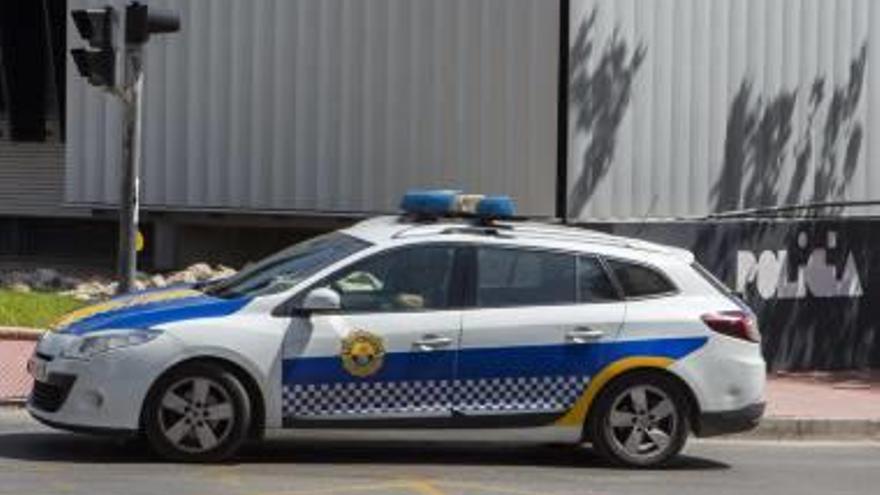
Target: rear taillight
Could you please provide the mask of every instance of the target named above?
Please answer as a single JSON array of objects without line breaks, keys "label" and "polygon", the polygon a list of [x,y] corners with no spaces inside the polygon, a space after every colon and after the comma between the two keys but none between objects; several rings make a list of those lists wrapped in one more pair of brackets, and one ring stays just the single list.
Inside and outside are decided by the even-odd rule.
[{"label": "rear taillight", "polygon": [[743,311],[721,311],[703,315],[702,319],[707,326],[713,330],[719,333],[751,342],[760,343],[761,338],[757,323],[752,315]]}]

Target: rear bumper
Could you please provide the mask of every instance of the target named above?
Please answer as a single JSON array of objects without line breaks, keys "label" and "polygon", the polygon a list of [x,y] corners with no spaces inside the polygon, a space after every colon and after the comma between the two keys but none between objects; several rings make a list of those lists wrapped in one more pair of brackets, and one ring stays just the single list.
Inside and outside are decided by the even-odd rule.
[{"label": "rear bumper", "polygon": [[763,416],[766,406],[765,402],[758,402],[736,410],[717,412],[707,412],[700,414],[694,427],[694,433],[699,437],[708,437],[743,432],[751,430],[758,426],[760,420]]}]

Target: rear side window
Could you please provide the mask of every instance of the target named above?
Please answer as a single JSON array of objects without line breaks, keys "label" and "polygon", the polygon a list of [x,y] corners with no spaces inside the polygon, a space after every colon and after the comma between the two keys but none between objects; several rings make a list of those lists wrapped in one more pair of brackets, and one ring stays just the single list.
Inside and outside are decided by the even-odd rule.
[{"label": "rear side window", "polygon": [[567,254],[527,250],[489,247],[480,247],[477,251],[478,272],[476,301],[478,307],[499,307],[568,304],[576,302],[576,257]]},{"label": "rear side window", "polygon": [[647,297],[661,295],[674,292],[676,289],[666,277],[653,269],[642,265],[614,260],[608,260],[608,266],[618,281],[626,297],[634,298],[639,297]]},{"label": "rear side window", "polygon": [[591,256],[583,256],[578,258],[578,272],[577,277],[579,301],[585,303],[599,303],[603,302],[616,301],[620,299],[619,295],[599,260]]}]

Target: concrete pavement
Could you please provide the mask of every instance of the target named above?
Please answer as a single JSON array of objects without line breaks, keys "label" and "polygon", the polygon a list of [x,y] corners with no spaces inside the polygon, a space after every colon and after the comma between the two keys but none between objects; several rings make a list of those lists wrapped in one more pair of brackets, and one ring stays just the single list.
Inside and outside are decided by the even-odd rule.
[{"label": "concrete pavement", "polygon": [[224,495],[343,495],[366,494],[397,495],[475,495],[576,494],[593,495],[664,494],[763,495],[864,495],[880,485],[880,443],[699,441],[690,443],[685,456],[665,470],[625,471],[608,467],[588,449],[513,445],[308,442],[273,441],[249,447],[236,463],[208,466],[177,465],[158,462],[142,449],[103,440],[50,431],[28,419],[20,409],[0,408],[0,495],[42,494],[97,494],[154,495],[158,493]]}]

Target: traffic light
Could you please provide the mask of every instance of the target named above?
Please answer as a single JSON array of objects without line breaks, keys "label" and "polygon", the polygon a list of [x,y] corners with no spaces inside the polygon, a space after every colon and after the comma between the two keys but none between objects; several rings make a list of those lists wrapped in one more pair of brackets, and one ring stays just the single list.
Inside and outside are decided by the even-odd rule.
[{"label": "traffic light", "polygon": [[119,205],[119,293],[125,293],[133,288],[138,240],[137,220],[138,200],[138,184],[140,157],[142,91],[144,82],[143,65],[145,45],[152,34],[169,33],[180,31],[180,17],[173,12],[150,8],[140,2],[130,2],[125,9],[124,47],[117,47],[122,50],[119,62],[121,79],[117,81],[116,43],[121,43],[123,36],[117,41],[117,26],[116,11],[110,6],[103,9],[75,10],[71,12],[76,28],[91,47],[70,50],[81,75],[94,85],[105,88],[121,99],[123,106],[123,122],[121,190]]},{"label": "traffic light", "polygon": [[179,16],[175,13],[170,11],[158,9],[151,9],[146,5],[136,2],[132,2],[126,9],[126,43],[131,44],[142,44],[147,42],[151,34],[170,33],[179,31],[180,27],[180,21]]},{"label": "traffic light", "polygon": [[113,87],[116,82],[116,58],[114,44],[114,37],[116,17],[115,10],[109,6],[103,9],[75,10],[71,12],[74,23],[81,36],[88,42],[90,48],[79,48],[70,50],[80,74],[92,84],[101,87]]}]

